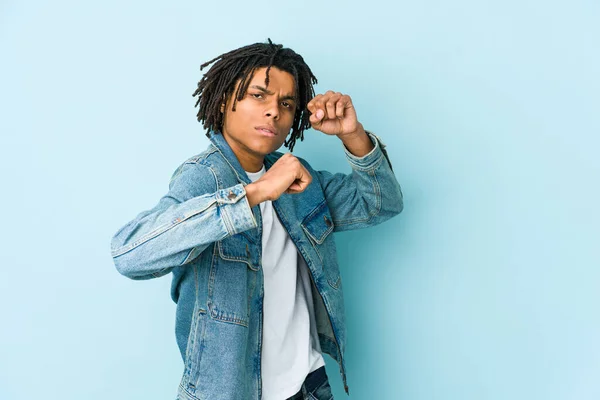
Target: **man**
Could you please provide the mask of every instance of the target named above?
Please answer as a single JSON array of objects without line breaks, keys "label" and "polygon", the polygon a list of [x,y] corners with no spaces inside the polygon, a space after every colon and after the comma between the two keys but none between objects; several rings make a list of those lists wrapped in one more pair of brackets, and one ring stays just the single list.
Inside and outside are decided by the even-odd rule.
[{"label": "man", "polygon": [[[349,96],[330,91],[314,96],[313,84],[318,82],[300,55],[269,40],[230,51],[202,65],[201,69],[215,62],[197,85],[198,120],[203,122],[211,143],[206,151],[185,161],[173,174],[168,192],[153,209],[141,213],[117,232],[112,241],[112,255],[119,273],[133,279],[149,279],[173,273],[171,296],[177,304],[176,334],[185,369],[178,389],[178,399],[332,399],[322,353],[327,353],[338,362],[346,393],[345,348],[345,325],[342,286],[332,232],[375,226],[402,211],[402,193],[380,138],[363,130]],[[291,152],[297,139],[303,140],[303,131],[311,126],[325,134],[339,137],[353,173],[347,175],[314,170],[305,160],[276,151],[284,144]]]}]

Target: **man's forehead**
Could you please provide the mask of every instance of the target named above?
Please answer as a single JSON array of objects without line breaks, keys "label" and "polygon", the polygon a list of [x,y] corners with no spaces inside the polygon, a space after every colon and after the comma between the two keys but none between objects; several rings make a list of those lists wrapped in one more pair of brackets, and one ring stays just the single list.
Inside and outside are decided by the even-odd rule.
[{"label": "man's forehead", "polygon": [[267,67],[262,67],[256,70],[250,82],[250,86],[259,86],[270,91],[273,89],[273,82],[277,85],[279,89],[286,92],[286,94],[293,94],[295,85],[293,76],[289,73],[281,70],[275,67],[271,67],[269,71],[269,83],[268,89],[266,84],[266,73]]}]

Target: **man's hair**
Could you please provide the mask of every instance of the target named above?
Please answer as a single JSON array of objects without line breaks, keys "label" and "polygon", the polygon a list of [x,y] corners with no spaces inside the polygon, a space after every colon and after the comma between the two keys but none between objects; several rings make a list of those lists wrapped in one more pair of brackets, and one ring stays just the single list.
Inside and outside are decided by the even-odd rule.
[{"label": "man's hair", "polygon": [[195,106],[200,106],[197,115],[198,121],[202,122],[204,128],[210,131],[221,132],[224,113],[221,113],[221,106],[233,93],[236,82],[240,79],[240,84],[234,97],[232,111],[235,111],[237,101],[243,99],[254,73],[258,68],[267,67],[266,73],[265,86],[269,85],[269,70],[273,66],[292,75],[294,79],[296,107],[291,135],[284,144],[292,152],[297,138],[304,140],[303,131],[310,127],[309,117],[311,113],[305,108],[314,95],[313,85],[317,83],[317,79],[301,56],[292,50],[279,44],[273,44],[269,38],[267,43],[257,43],[239,48],[223,54],[201,65],[200,70],[217,61],[202,77],[193,96],[199,96]]}]

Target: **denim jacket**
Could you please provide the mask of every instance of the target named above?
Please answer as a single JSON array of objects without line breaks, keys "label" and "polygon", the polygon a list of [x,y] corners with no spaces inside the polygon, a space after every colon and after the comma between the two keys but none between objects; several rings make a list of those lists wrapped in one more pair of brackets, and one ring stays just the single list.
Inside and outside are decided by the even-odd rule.
[{"label": "denim jacket", "polygon": [[[180,400],[261,399],[261,350],[264,285],[261,261],[262,245],[262,220],[259,206],[250,207],[246,197],[245,186],[252,183],[221,133],[208,132],[211,143],[205,151],[189,159],[177,168],[170,181],[169,190],[152,209],[142,212],[118,231],[111,240],[111,252],[117,270],[126,277],[139,280],[160,277],[172,272],[171,296],[176,305],[176,338],[184,363],[184,369],[177,393]],[[302,193],[283,195],[271,203],[279,218],[310,270],[317,328],[321,350],[337,361],[345,389],[348,394],[344,356],[346,340],[343,294],[333,232],[366,228],[383,222],[403,211],[403,197],[400,186],[395,177],[384,145],[378,136],[367,132],[375,147],[370,153],[362,157],[355,157],[342,145],[352,170],[350,174],[315,171],[304,159],[298,158],[314,179]],[[264,158],[267,171],[283,153],[274,151]]]}]

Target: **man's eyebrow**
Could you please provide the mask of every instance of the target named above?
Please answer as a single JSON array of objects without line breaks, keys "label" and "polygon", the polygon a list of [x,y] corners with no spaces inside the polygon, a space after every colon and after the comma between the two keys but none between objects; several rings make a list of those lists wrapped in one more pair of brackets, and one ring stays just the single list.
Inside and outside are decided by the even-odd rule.
[{"label": "man's eyebrow", "polygon": [[[269,95],[274,95],[274,92],[270,91],[263,87],[258,85],[251,85],[250,88],[253,88],[258,90]],[[284,100],[294,100],[295,102],[295,96],[288,94],[289,95],[282,96],[281,99]]]}]

